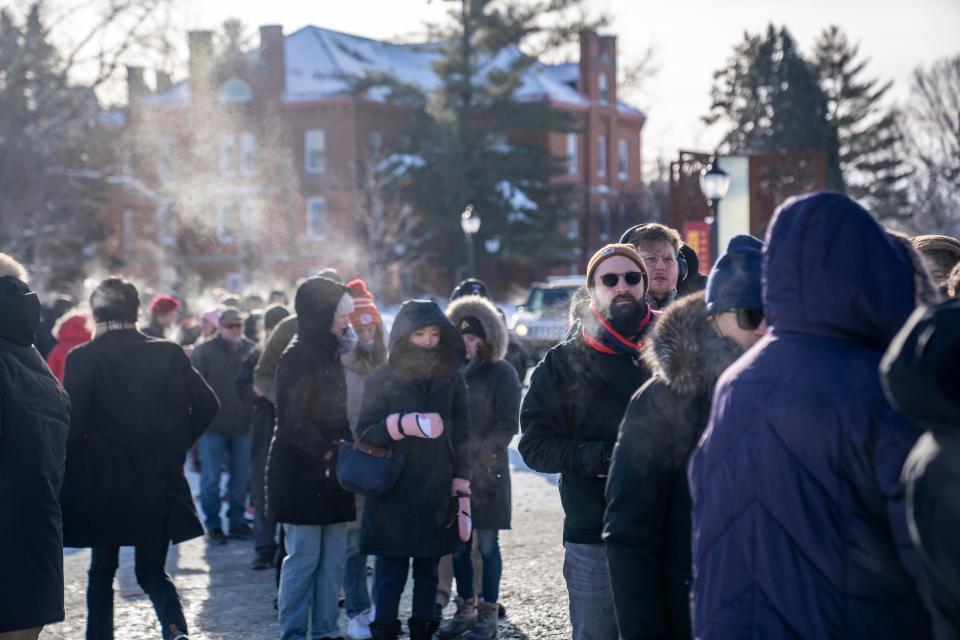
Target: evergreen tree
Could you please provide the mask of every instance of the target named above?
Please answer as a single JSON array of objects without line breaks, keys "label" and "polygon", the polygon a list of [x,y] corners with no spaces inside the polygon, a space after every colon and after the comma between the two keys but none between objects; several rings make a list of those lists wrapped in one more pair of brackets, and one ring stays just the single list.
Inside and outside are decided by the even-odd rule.
[{"label": "evergreen tree", "polygon": [[838,140],[828,123],[826,98],[820,87],[815,68],[801,56],[788,30],[769,25],[765,34],[746,34],[725,67],[715,72],[711,110],[704,120],[707,124],[724,123],[729,127],[722,141],[730,153],[820,150],[825,153],[827,188],[843,191],[843,178],[840,170]]},{"label": "evergreen tree", "polygon": [[814,45],[813,62],[818,72],[820,86],[827,100],[827,122],[839,145],[839,162],[847,192],[852,197],[861,201],[871,211],[880,217],[901,216],[908,214],[907,190],[911,171],[904,159],[900,114],[894,109],[886,109],[880,104],[893,83],[863,78],[868,60],[860,58],[858,45],[851,44],[845,34],[835,25],[822,32]]}]

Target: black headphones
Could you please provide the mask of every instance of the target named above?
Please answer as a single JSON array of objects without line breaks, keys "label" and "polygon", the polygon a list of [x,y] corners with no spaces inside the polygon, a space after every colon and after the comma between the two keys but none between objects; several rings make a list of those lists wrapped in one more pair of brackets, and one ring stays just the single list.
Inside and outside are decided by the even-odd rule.
[{"label": "black headphones", "polygon": [[[677,284],[678,286],[685,281],[688,275],[689,267],[686,259],[683,255],[681,251],[678,251],[676,256],[678,264],[678,279]],[[643,227],[651,223],[641,223],[628,228],[621,236],[619,242],[622,244],[632,244],[629,239],[631,235]],[[685,243],[681,243],[681,247],[684,246]]]}]

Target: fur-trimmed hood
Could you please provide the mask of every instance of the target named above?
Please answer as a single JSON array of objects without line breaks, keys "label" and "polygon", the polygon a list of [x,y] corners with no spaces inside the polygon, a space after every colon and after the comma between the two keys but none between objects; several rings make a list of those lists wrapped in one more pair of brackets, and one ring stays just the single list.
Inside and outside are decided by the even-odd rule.
[{"label": "fur-trimmed hood", "polygon": [[447,307],[446,314],[453,324],[459,328],[460,322],[466,317],[475,317],[480,323],[486,336],[485,341],[490,346],[493,353],[491,361],[501,361],[506,353],[508,345],[508,336],[506,327],[501,319],[497,310],[493,303],[486,299],[478,296],[465,296],[454,301]]},{"label": "fur-trimmed hood", "polygon": [[743,353],[740,347],[730,339],[718,335],[705,319],[705,304],[703,291],[674,302],[661,316],[655,325],[652,340],[648,340],[642,358],[653,373],[680,394],[692,394],[704,389],[712,389],[720,375]]}]

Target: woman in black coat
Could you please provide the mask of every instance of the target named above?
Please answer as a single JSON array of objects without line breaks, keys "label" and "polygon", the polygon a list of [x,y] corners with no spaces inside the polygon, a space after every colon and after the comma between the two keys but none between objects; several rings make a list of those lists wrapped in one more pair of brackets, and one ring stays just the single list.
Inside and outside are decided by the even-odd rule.
[{"label": "woman in black coat", "polygon": [[438,559],[462,547],[458,526],[457,501],[452,497],[458,492],[469,493],[469,417],[465,382],[459,369],[465,358],[464,344],[460,334],[433,301],[410,301],[403,304],[392,328],[388,361],[375,369],[367,380],[357,427],[358,437],[368,444],[391,448],[404,456],[405,466],[398,483],[383,497],[366,499],[361,530],[361,552],[380,557],[381,578],[376,605],[376,621],[370,626],[375,638],[396,638],[399,632],[398,607],[412,558],[414,577],[413,614],[409,623],[412,640],[428,640],[437,626],[432,618],[437,586]]},{"label": "woman in black coat", "polygon": [[172,342],[150,338],[135,329],[140,299],[134,286],[116,277],[101,282],[90,298],[97,329],[95,340],[72,350],[66,360],[64,385],[71,398],[72,408],[66,459],[66,474],[61,494],[65,547],[93,547],[89,577],[87,639],[96,640],[113,638],[113,582],[120,546],[135,546],[137,581],[152,600],[166,639],[177,638],[187,630],[176,589],[163,568],[169,545],[204,535],[183,470],[186,452],[213,420],[219,408],[217,397],[191,365],[182,348]]},{"label": "woman in black coat", "polygon": [[295,301],[299,332],[281,357],[277,373],[276,394],[277,425],[268,458],[267,489],[268,513],[283,526],[286,555],[282,563],[278,602],[281,638],[303,638],[307,635],[311,607],[313,611],[312,637],[340,637],[338,604],[347,544],[347,523],[355,519],[354,497],[340,486],[335,473],[338,442],[351,439],[346,406],[346,384],[339,351],[354,305],[344,286],[326,278],[314,277],[307,280],[297,290]]},{"label": "woman in black coat", "polygon": [[482,562],[482,598],[474,614],[474,565],[469,546],[453,556],[453,567],[458,589],[458,614],[441,635],[460,634],[474,626],[470,639],[485,640],[496,637],[499,588],[502,566],[498,537],[499,529],[510,529],[511,511],[511,485],[507,447],[518,430],[521,385],[514,366],[504,360],[508,339],[506,328],[493,304],[480,296],[467,296],[454,301],[447,309],[447,315],[463,335],[467,357],[463,371],[468,387],[468,398],[471,419],[470,452],[472,464],[471,507],[474,533]]}]

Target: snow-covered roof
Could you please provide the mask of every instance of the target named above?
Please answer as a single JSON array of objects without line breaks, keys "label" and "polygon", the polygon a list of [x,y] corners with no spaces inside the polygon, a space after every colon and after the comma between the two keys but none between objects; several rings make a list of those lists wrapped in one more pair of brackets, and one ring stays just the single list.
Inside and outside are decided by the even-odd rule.
[{"label": "snow-covered roof", "polygon": [[184,80],[172,85],[167,89],[161,92],[148,95],[142,98],[142,103],[157,107],[175,107],[184,106],[190,103],[190,85],[188,81]]}]

